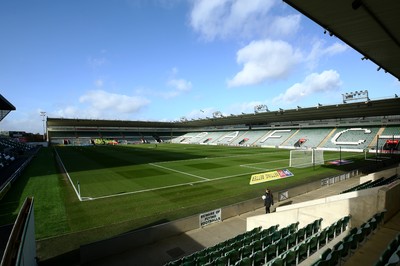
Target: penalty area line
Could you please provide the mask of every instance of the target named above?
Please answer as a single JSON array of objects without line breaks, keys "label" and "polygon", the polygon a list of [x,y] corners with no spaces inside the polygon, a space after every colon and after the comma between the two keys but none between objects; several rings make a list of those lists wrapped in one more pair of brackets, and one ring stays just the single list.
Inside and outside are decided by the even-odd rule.
[{"label": "penalty area line", "polygon": [[185,175],[191,176],[193,177],[207,181],[211,180],[210,179],[196,175],[185,172],[184,172],[167,167],[161,166],[153,163],[149,163],[149,165],[153,165],[152,166],[160,168],[166,170],[178,173]]},{"label": "penalty area line", "polygon": [[124,196],[128,195],[154,191],[161,190],[165,189],[178,187],[191,185],[200,183],[209,182],[212,180],[202,180],[200,181],[199,181],[184,183],[173,185],[166,186],[148,189],[146,189],[135,191],[128,192],[115,194],[103,196],[95,197],[86,197],[82,198],[82,201],[86,201],[93,200],[103,199],[115,197]]}]

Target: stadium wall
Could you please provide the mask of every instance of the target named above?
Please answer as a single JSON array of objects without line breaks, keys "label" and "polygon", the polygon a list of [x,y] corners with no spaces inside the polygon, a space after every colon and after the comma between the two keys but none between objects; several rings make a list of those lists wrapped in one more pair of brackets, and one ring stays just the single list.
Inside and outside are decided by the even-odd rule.
[{"label": "stadium wall", "polygon": [[[400,182],[398,181],[386,186],[368,189],[346,193],[320,199],[294,204],[289,206],[277,207],[276,212],[266,215],[261,215],[247,218],[247,231],[260,226],[264,228],[277,224],[283,227],[295,221],[299,221],[299,226],[301,227],[319,218],[323,218],[322,227],[328,226],[339,219],[347,215],[351,214],[351,227],[356,227],[360,225],[371,217],[377,212],[386,210],[385,222],[394,216],[400,209],[398,202],[400,202]],[[378,177],[384,175],[389,178],[388,173],[398,171],[399,167],[389,169],[392,171],[383,171],[376,173]]]}]

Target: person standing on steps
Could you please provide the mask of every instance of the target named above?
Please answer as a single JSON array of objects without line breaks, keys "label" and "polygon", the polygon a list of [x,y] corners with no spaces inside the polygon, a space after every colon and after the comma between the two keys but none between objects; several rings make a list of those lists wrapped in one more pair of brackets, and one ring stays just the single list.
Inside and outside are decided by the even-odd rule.
[{"label": "person standing on steps", "polygon": [[266,189],[265,193],[262,197],[263,201],[264,199],[264,204],[266,213],[270,213],[270,208],[274,203],[272,192],[268,189]]}]

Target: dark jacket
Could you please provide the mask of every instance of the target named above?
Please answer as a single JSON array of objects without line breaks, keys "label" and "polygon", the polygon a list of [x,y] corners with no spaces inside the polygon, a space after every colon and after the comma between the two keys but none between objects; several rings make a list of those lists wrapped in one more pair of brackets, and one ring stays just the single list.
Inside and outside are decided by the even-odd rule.
[{"label": "dark jacket", "polygon": [[274,204],[273,197],[272,193],[265,192],[264,196],[265,196],[264,202],[264,206],[270,206]]}]

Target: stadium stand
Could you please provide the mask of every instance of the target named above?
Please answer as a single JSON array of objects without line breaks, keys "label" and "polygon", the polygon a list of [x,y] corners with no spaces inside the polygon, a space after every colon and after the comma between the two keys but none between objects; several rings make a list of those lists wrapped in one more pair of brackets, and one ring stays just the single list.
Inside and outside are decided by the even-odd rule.
[{"label": "stadium stand", "polygon": [[333,136],[329,141],[325,143],[324,148],[340,148],[338,147],[346,148],[363,150],[369,146],[376,135],[380,127],[366,127],[364,128],[337,128]]},{"label": "stadium stand", "polygon": [[243,135],[247,134],[246,133],[246,131],[232,131],[228,132],[222,136],[217,140],[217,144],[224,145],[229,145],[239,139],[242,140],[243,140]]},{"label": "stadium stand", "polygon": [[279,146],[287,140],[295,131],[296,130],[288,129],[281,129],[277,130],[273,130],[267,133],[254,143],[254,144],[259,145],[263,147],[272,147]]},{"label": "stadium stand", "polygon": [[[33,198],[26,198],[23,205],[19,211],[17,218],[14,224],[0,227],[0,265],[4,266],[13,265],[36,265],[36,250],[33,207]],[[0,200],[1,200],[26,167],[39,148],[23,143],[17,141],[3,135],[0,139]],[[12,111],[16,108],[10,103],[0,94],[0,121]]]},{"label": "stadium stand", "polygon": [[[281,146],[289,147],[293,148],[294,147],[318,147],[326,136],[328,135],[331,130],[332,132],[332,128],[319,128],[305,129],[301,128],[294,136]],[[301,140],[305,140],[303,142],[299,141]]]},{"label": "stadium stand", "polygon": [[345,190],[340,193],[344,193],[356,191],[364,189],[372,188],[382,186],[391,184],[391,183],[396,181],[399,180],[399,176],[397,174],[387,178],[382,177],[373,181],[369,180],[363,183],[351,188]]},{"label": "stadium stand", "polygon": [[239,145],[248,146],[255,145],[256,141],[264,135],[266,134],[266,131],[264,130],[251,130],[249,131],[245,131],[241,138],[237,138],[237,139],[233,141],[231,145]]},{"label": "stadium stand", "polygon": [[[111,130],[93,131],[77,131],[73,132],[69,131],[59,131],[49,132],[50,138],[50,142],[55,145],[69,144],[76,145],[89,145],[91,139],[95,139],[100,138],[110,140],[114,140],[121,144],[130,144],[170,142],[175,143],[245,146],[277,147],[289,149],[315,147],[328,150],[339,149],[359,151],[363,151],[368,148],[375,150],[378,141],[380,150],[398,151],[399,147],[400,136],[392,135],[392,133],[396,134],[398,127],[393,126],[385,128],[373,127],[369,126],[364,128],[339,128],[335,129],[331,128],[291,128],[275,130],[262,129],[233,131],[218,130],[184,133],[175,132],[161,133],[153,131],[143,133],[135,131],[123,131],[119,129]],[[377,135],[381,129],[383,135]]]}]

